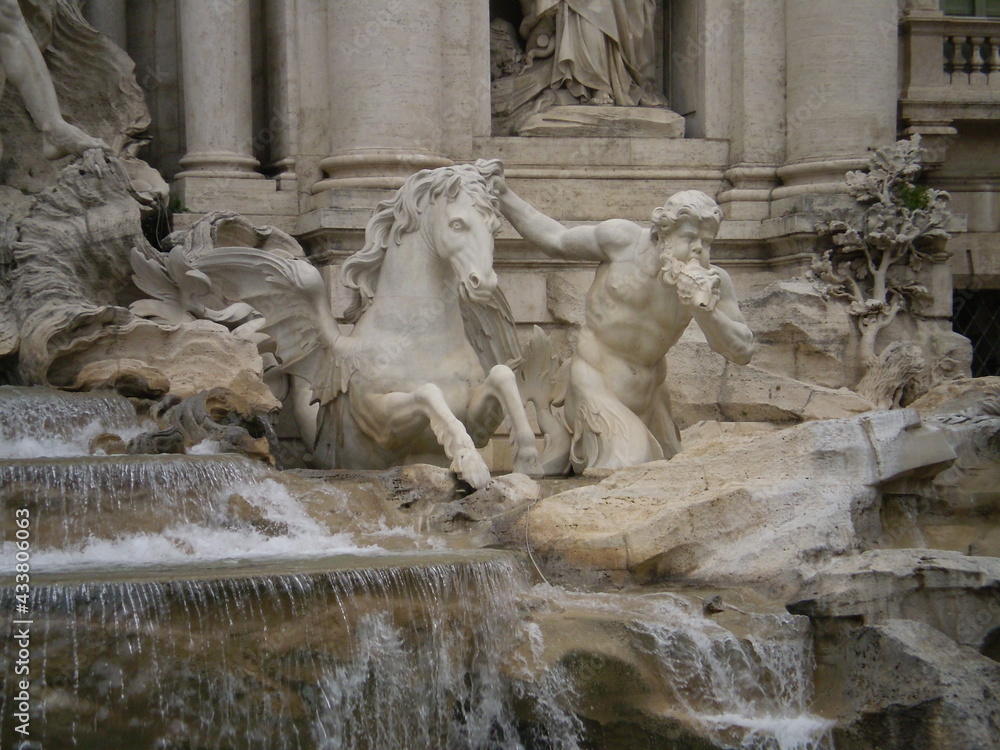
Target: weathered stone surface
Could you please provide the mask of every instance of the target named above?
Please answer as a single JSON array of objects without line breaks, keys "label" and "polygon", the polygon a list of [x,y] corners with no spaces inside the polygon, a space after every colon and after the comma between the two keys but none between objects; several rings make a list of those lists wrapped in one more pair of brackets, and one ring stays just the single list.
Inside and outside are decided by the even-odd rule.
[{"label": "weathered stone surface", "polygon": [[176,429],[183,437],[183,443],[188,449],[207,441],[215,453],[238,453],[273,465],[275,461],[271,453],[270,441],[274,436],[268,409],[263,410],[226,388],[213,388],[188,397],[174,403],[157,416],[158,421],[169,429]]},{"label": "weathered stone surface", "polygon": [[110,159],[64,167],[55,186],[36,197],[26,218],[19,223],[19,239],[13,249],[14,270],[10,276],[10,303],[15,313],[20,336],[19,369],[24,382],[35,384],[69,384],[72,379],[58,383],[49,376],[55,361],[74,354],[110,326],[127,324],[131,318],[119,299],[131,285],[131,272],[126,260],[132,247],[149,247],[141,228],[141,207],[131,194],[129,177],[122,160]]},{"label": "weathered stone surface", "polygon": [[104,390],[113,390],[127,397],[150,399],[159,399],[171,389],[169,379],[161,372],[136,359],[121,359],[95,362],[90,363],[80,370],[73,385],[73,390],[85,391]]},{"label": "weathered stone surface", "polygon": [[[860,337],[847,305],[835,299],[824,298],[818,286],[812,280],[796,278],[776,281],[740,300],[741,308],[755,337],[754,365],[765,371],[800,381],[835,389],[856,386],[864,371],[860,351]],[[933,319],[916,321],[909,316],[894,322],[884,335],[887,341],[897,340],[913,342],[922,349],[923,368],[918,379],[922,389],[939,382],[969,374],[971,351],[967,338],[950,331],[950,322]],[[915,395],[910,387],[904,397],[904,406]],[[935,295],[948,294],[948,289],[935,289]]]},{"label": "weathered stone surface", "polygon": [[130,454],[185,454],[185,436],[177,426],[170,426],[160,430],[144,433],[130,440],[125,451]]},{"label": "weathered stone surface", "polygon": [[1000,378],[960,379],[939,385],[915,403],[931,424],[937,425],[957,455],[955,462],[928,484],[903,481],[887,486],[883,523],[895,546],[927,546],[978,555],[1000,556]]},{"label": "weathered stone surface", "polygon": [[101,433],[92,439],[89,446],[89,454],[96,455],[102,453],[107,455],[127,453],[127,445],[123,439],[118,435],[111,433]]},{"label": "weathered stone surface", "polygon": [[766,422],[722,422],[711,420],[707,420],[696,423],[682,432],[682,442],[686,450],[700,449],[703,453],[707,445],[716,442],[721,443],[724,451],[726,441],[735,438],[743,438],[776,431],[783,428],[782,425]]},{"label": "weathered stone surface", "polygon": [[908,473],[941,470],[955,456],[939,431],[922,424],[914,410],[900,410],[800,425],[773,433],[716,442],[682,453],[672,459],[620,471],[599,484],[541,499],[514,532],[523,536],[525,523],[537,558],[544,561],[547,574],[569,577],[633,577],[646,581],[679,579],[716,584],[753,583],[774,592],[789,593],[814,574],[825,560],[872,545],[879,537],[879,485]]},{"label": "weathered stone surface", "polygon": [[846,693],[852,713],[835,732],[836,746],[842,750],[906,747],[915,750],[966,750],[997,747],[1000,740],[1000,664],[954,642],[927,624],[903,620],[892,620],[879,625],[860,628],[851,633],[845,655],[845,671],[850,677]]},{"label": "weathered stone surface", "polygon": [[518,129],[518,135],[525,136],[570,137],[627,137],[684,138],[685,118],[667,109],[602,106],[586,106],[570,105],[553,107],[528,117]]},{"label": "weathered stone surface", "polygon": [[427,464],[410,464],[385,470],[307,469],[299,469],[288,473],[332,483],[342,482],[362,487],[384,499],[393,509],[418,516],[427,512],[427,508],[437,504],[450,503],[462,494],[464,490],[455,473],[446,468]]},{"label": "weathered stone surface", "polygon": [[961,644],[980,649],[989,633],[1000,624],[1000,558],[971,557],[955,552],[928,550],[871,550],[860,554],[837,559],[817,571],[815,578],[807,583],[789,606],[790,611],[817,619],[845,619],[869,625],[894,619],[914,620],[925,623]]},{"label": "weathered stone surface", "polygon": [[805,279],[791,279],[772,282],[763,289],[741,300],[741,308],[755,337],[755,351],[754,364],[765,370],[797,380],[833,388],[853,385],[860,376],[857,335],[846,306],[838,302],[825,299],[814,283]]},{"label": "weathered stone surface", "polygon": [[502,538],[510,537],[514,523],[540,495],[539,484],[524,474],[514,473],[495,478],[488,486],[467,496],[429,508],[427,515],[429,529],[436,532],[467,531],[477,535],[481,544],[491,544]]},{"label": "weathered stone surface", "polygon": [[924,416],[933,416],[951,414],[971,408],[979,408],[983,402],[1000,400],[1000,377],[993,376],[980,378],[958,378],[939,384],[910,405]]},{"label": "weathered stone surface", "polygon": [[835,419],[869,411],[874,407],[868,400],[845,388],[828,388],[767,370],[756,362],[745,366],[734,366],[711,351],[702,334],[691,325],[668,355],[669,369],[667,380],[670,388],[672,407],[675,419],[681,429],[703,420],[792,423],[820,419]]},{"label": "weathered stone surface", "polygon": [[[807,618],[756,610],[750,600],[735,592],[726,595],[740,605],[708,618],[698,597],[663,593],[594,594],[541,586],[526,601],[529,638],[508,662],[512,679],[552,685],[560,697],[572,696],[569,707],[586,728],[587,746],[617,748],[694,748],[777,747],[777,736],[784,736],[791,747],[814,747],[830,724],[809,713],[811,682],[805,675],[811,670],[811,634]],[[792,734],[802,743],[792,745]]]},{"label": "weathered stone surface", "polygon": [[215,387],[224,387],[235,393],[257,410],[270,411],[281,406],[262,380],[263,363],[256,347],[250,342],[232,336],[225,327],[208,321],[196,321],[178,326],[163,326],[136,318],[124,325],[105,327],[96,332],[73,356],[60,359],[50,370],[49,376],[54,385],[73,385],[79,372],[90,364],[130,359],[138,361],[168,380],[171,394],[184,398]]},{"label": "weathered stone surface", "polygon": [[576,272],[577,273],[551,273],[546,275],[546,302],[548,311],[557,322],[578,328],[584,326],[586,319],[586,299],[588,290],[593,280],[593,274]]}]

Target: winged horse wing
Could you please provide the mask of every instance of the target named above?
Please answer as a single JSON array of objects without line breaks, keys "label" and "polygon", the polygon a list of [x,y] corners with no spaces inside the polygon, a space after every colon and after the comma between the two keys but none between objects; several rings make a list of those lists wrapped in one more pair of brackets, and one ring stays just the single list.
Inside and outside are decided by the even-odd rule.
[{"label": "winged horse wing", "polygon": [[284,371],[302,378],[311,385],[315,399],[324,405],[346,389],[350,374],[341,367],[343,357],[341,352],[348,337],[343,337],[330,307],[327,289],[319,271],[307,261],[281,253],[248,248],[218,248],[196,259],[195,266],[206,275],[226,298],[250,304],[264,319],[264,325],[259,329],[272,339],[276,348],[275,355]]},{"label": "winged horse wing", "polygon": [[490,299],[484,303],[476,303],[462,297],[460,307],[464,325],[465,335],[475,351],[484,370],[488,373],[496,364],[506,364],[514,369],[520,364],[522,354],[513,316],[506,298],[498,285]]}]

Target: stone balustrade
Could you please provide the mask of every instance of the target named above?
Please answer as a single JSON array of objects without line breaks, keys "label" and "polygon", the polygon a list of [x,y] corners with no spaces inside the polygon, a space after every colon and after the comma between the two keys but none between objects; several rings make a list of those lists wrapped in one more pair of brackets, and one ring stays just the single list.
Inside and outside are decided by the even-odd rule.
[{"label": "stone balustrade", "polygon": [[[944,70],[951,85],[963,85],[1000,87],[1000,21],[986,24],[995,28],[984,30],[982,21],[969,24],[970,29],[963,28],[958,33],[944,34]],[[987,31],[991,32],[989,36],[983,34]]]},{"label": "stone balustrade", "polygon": [[949,146],[957,138],[956,121],[1000,121],[1000,19],[948,17],[935,10],[911,11],[901,25],[902,63],[901,119],[905,125],[903,134],[921,134],[928,154],[924,164],[933,168],[944,161]]},{"label": "stone balustrade", "polygon": [[909,16],[902,25],[903,69],[902,116],[911,123],[928,122],[948,122],[956,120],[1000,120],[1000,24],[1000,19],[964,18],[949,17],[938,14]]}]

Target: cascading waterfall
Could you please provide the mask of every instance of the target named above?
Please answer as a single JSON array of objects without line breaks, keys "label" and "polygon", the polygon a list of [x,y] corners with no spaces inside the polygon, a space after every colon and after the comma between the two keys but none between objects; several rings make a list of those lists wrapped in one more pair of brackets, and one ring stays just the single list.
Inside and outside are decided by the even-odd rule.
[{"label": "cascading waterfall", "polygon": [[33,387],[0,386],[0,459],[35,458],[41,456],[80,456],[89,454],[91,441],[101,433],[112,433],[126,441],[142,432],[142,424],[129,400],[116,394],[100,393],[73,393]]},{"label": "cascading waterfall", "polygon": [[703,726],[721,747],[736,747],[748,750],[832,750],[831,722],[810,713],[814,664],[810,623],[807,617],[786,614],[744,613],[740,618],[740,635],[704,614],[696,600],[670,593],[644,594],[575,594],[545,586],[538,588],[538,593],[563,608],[613,616],[616,623],[622,623],[629,630],[632,647],[648,661],[670,703]]},{"label": "cascading waterfall", "polygon": [[265,468],[239,456],[165,456],[97,456],[24,460],[0,460],[0,497],[7,508],[22,507],[31,509],[36,522],[34,533],[36,550],[55,548],[66,550],[98,537],[122,536],[146,531],[157,532],[168,526],[187,524],[219,527],[227,520],[227,500],[239,490],[264,480]]},{"label": "cascading waterfall", "polygon": [[[369,557],[315,562],[298,572],[232,574],[224,578],[187,578],[183,569],[163,570],[150,580],[37,585],[29,604],[40,640],[35,646],[44,695],[35,736],[47,747],[106,748],[111,737],[117,747],[143,748],[372,748],[521,748],[502,660],[517,638],[517,593],[525,586],[509,556],[502,553],[466,552],[461,556],[433,553],[375,562]],[[9,708],[0,707],[5,746],[13,746]],[[11,588],[0,594],[3,611],[13,611]],[[4,695],[11,695],[13,675],[5,673]]]},{"label": "cascading waterfall", "polygon": [[[668,705],[701,725],[718,746],[766,750],[827,750],[827,724],[808,713],[812,668],[806,620],[789,616],[748,615],[740,637],[703,615],[687,598],[671,595],[576,594],[544,585],[530,590],[508,552],[447,549],[448,541],[387,524],[377,504],[365,512],[349,488],[282,475],[238,455],[88,456],[92,436],[109,431],[125,437],[140,429],[130,402],[117,396],[60,393],[3,387],[0,396],[0,496],[8,528],[19,510],[31,517],[31,644],[32,736],[48,748],[211,748],[225,749],[541,748],[575,750],[587,745],[587,725],[578,715],[585,686],[565,663],[544,663],[545,635],[528,611],[539,602],[612,620],[629,632],[633,651],[649,663]],[[15,543],[8,533],[0,566],[0,612],[19,612]],[[0,747],[17,747],[14,720],[19,676],[5,668],[0,721]],[[5,666],[16,656],[14,616],[9,617],[3,646]]]}]

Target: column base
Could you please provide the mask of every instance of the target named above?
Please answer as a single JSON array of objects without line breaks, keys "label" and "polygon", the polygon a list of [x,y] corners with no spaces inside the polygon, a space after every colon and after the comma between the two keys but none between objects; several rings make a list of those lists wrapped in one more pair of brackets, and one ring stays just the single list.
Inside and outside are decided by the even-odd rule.
[{"label": "column base", "polygon": [[355,151],[334,155],[321,160],[320,166],[329,176],[312,185],[311,192],[315,194],[334,188],[357,188],[398,189],[409,176],[420,170],[452,165],[453,161],[443,156],[424,152],[372,149]]},{"label": "column base", "polygon": [[773,190],[771,199],[776,200],[808,194],[834,194],[847,192],[845,177],[847,171],[866,169],[869,165],[869,157],[844,157],[788,164],[777,169],[776,173],[784,185]]},{"label": "column base", "polygon": [[775,167],[749,164],[740,164],[725,170],[725,179],[733,186],[729,189],[722,191],[717,198],[719,204],[724,209],[727,220],[761,220],[769,218],[771,193],[778,184],[778,180]]},{"label": "column base", "polygon": [[246,155],[233,152],[194,152],[186,155],[179,160],[179,164],[186,169],[177,174],[177,178],[195,177],[202,178],[245,179],[263,179],[263,175],[255,171],[259,166],[259,162],[255,159]]}]

